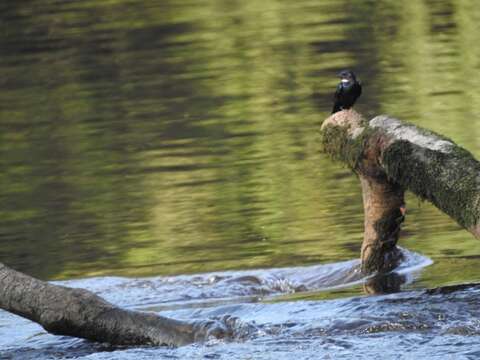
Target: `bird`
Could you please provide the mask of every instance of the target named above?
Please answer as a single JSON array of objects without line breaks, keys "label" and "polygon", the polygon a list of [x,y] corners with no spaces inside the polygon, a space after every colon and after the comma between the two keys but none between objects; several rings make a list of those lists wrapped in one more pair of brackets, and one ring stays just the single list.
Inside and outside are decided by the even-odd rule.
[{"label": "bird", "polygon": [[359,81],[357,81],[355,74],[349,70],[342,70],[338,75],[341,80],[336,89],[334,96],[334,104],[332,114],[342,110],[351,108],[362,92],[362,87]]}]

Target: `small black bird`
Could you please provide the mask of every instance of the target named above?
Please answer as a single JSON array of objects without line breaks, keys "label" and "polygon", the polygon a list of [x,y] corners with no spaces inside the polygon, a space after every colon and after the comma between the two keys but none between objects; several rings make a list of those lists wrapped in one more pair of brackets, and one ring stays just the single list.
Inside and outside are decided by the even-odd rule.
[{"label": "small black bird", "polygon": [[337,87],[336,91],[334,95],[334,104],[332,114],[342,110],[351,108],[354,104],[358,97],[361,95],[362,89],[360,82],[357,81],[355,75],[352,71],[348,70],[343,70],[338,74],[341,80]]}]

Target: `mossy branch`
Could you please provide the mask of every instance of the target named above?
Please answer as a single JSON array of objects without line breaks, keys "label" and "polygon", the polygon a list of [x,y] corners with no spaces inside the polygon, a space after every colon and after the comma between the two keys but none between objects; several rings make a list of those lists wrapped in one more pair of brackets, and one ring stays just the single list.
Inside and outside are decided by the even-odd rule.
[{"label": "mossy branch", "polygon": [[[334,114],[322,123],[322,143],[324,151],[335,159],[344,162],[361,178],[364,193],[365,225],[364,248],[366,243],[377,250],[370,251],[368,256],[362,258],[364,266],[368,259],[381,258],[363,270],[368,272],[391,268],[381,263],[396,249],[390,245],[386,251],[382,238],[390,238],[389,245],[397,243],[399,227],[404,214],[403,191],[409,190],[424,200],[429,201],[478,238],[480,237],[480,163],[466,150],[458,146],[451,140],[433,132],[385,115],[378,116],[368,122],[354,110],[346,110]],[[397,222],[399,226],[381,227],[392,233],[379,232],[380,224],[393,224]]]}]

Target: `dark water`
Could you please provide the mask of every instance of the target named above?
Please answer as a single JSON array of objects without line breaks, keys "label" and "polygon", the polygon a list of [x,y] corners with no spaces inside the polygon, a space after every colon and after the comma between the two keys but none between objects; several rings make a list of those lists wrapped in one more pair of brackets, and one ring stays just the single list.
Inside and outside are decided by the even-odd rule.
[{"label": "dark water", "polygon": [[[348,170],[319,153],[318,125],[329,113],[336,72],[346,66],[357,71],[365,88],[357,109],[368,116],[386,113],[445,134],[480,158],[478,119],[480,115],[480,44],[477,31],[480,15],[476,1],[272,1],[126,1],[81,1],[25,0],[0,3],[0,262],[46,280],[84,279],[71,284],[96,290],[116,303],[141,309],[150,307],[176,317],[231,315],[258,329],[259,335],[249,335],[236,342],[192,346],[175,350],[160,349],[118,350],[115,355],[81,341],[51,337],[21,319],[0,313],[0,347],[7,347],[9,356],[28,358],[79,356],[95,358],[287,358],[293,350],[304,359],[320,356],[368,357],[374,341],[379,352],[411,349],[413,359],[422,352],[421,343],[446,356],[457,351],[469,357],[468,348],[479,351],[476,299],[479,289],[468,289],[453,295],[425,295],[423,288],[480,280],[480,243],[430,205],[408,196],[408,214],[400,245],[432,263],[414,260],[398,295],[363,297],[369,286],[351,285],[354,263],[342,263],[359,257],[363,219],[359,182]],[[197,274],[216,272],[220,279],[234,271],[291,268],[294,274],[280,276],[283,286],[258,280],[249,285],[240,281],[238,293],[227,287],[224,300],[195,283]],[[198,287],[200,294],[191,302],[175,295]],[[412,325],[403,325],[401,312],[414,312]],[[451,315],[434,322],[437,308]],[[261,279],[276,275],[278,270],[262,270]],[[346,330],[332,323],[337,317],[347,322]],[[305,269],[314,269],[309,279],[298,275]],[[105,276],[142,277],[139,281]],[[359,325],[352,326],[345,318],[358,319]],[[420,267],[424,269],[413,276],[410,270]],[[171,288],[157,285],[172,280]],[[161,300],[171,291],[171,301]],[[348,284],[340,290],[324,290]]]}]

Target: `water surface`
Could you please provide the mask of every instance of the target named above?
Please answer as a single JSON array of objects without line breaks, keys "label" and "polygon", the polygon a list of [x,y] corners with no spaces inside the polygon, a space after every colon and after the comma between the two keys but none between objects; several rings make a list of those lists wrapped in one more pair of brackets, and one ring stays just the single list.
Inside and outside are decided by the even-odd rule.
[{"label": "water surface", "polygon": [[[27,0],[0,4],[0,194],[0,260],[14,268],[45,280],[85,279],[94,277],[101,285],[105,276],[135,278],[296,267],[336,264],[358,258],[362,236],[363,217],[359,182],[347,169],[319,152],[318,126],[330,111],[336,72],[346,67],[356,70],[365,89],[356,109],[370,117],[383,112],[442,133],[480,157],[478,121],[480,114],[480,45],[477,34],[480,12],[474,0],[408,1],[260,1],[129,1],[79,1]],[[400,244],[407,249],[434,262],[402,287],[404,291],[480,280],[480,243],[445,215],[408,194],[408,213]],[[309,297],[299,282],[295,297],[281,298],[293,308]],[[344,296],[364,296],[364,287],[352,285]],[[322,296],[311,306],[326,306],[336,313],[337,302],[322,304]],[[36,340],[22,335],[22,346],[29,348]],[[63,339],[47,342],[49,348],[61,347]],[[245,345],[227,345],[224,353],[233,352]],[[140,308],[151,303],[140,300],[134,304]],[[21,319],[4,326],[20,327]],[[468,343],[473,339],[464,335],[458,341]],[[287,353],[298,345],[285,345]],[[341,295],[328,292],[330,299]]]}]

